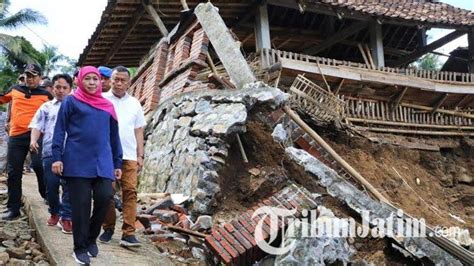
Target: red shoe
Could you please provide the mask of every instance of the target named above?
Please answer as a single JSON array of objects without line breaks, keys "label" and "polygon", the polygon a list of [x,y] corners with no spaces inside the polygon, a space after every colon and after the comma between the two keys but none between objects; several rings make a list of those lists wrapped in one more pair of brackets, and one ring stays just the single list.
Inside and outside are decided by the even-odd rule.
[{"label": "red shoe", "polygon": [[55,214],[51,215],[49,219],[47,221],[48,226],[52,226],[57,225],[60,218],[59,215]]},{"label": "red shoe", "polygon": [[59,222],[58,226],[60,227],[62,232],[65,234],[72,234],[72,221],[70,220],[63,220],[62,218]]}]

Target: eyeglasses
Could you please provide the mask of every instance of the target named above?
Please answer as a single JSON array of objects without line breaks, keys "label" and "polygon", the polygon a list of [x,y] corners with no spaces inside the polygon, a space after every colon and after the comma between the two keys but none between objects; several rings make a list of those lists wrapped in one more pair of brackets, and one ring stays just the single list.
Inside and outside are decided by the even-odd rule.
[{"label": "eyeglasses", "polygon": [[28,88],[25,93],[25,97],[26,99],[30,99],[31,97],[31,92],[29,88]]}]

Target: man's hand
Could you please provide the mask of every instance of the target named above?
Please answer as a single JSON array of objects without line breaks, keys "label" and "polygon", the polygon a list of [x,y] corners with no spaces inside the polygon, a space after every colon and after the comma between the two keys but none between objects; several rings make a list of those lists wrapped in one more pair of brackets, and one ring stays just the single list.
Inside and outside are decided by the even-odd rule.
[{"label": "man's hand", "polygon": [[115,170],[114,174],[117,180],[120,180],[122,175],[122,170],[120,169],[115,169]]},{"label": "man's hand", "polygon": [[37,142],[35,141],[31,141],[30,144],[30,151],[34,153],[38,153],[39,151],[39,146]]},{"label": "man's hand", "polygon": [[57,175],[62,176],[63,172],[63,162],[61,161],[57,161],[52,164],[52,172]]},{"label": "man's hand", "polygon": [[142,167],[143,167],[143,163],[144,159],[140,156],[138,156],[137,159],[137,170],[138,172],[141,171]]},{"label": "man's hand", "polygon": [[10,123],[8,122],[6,123],[5,124],[5,129],[8,135],[10,128]]}]

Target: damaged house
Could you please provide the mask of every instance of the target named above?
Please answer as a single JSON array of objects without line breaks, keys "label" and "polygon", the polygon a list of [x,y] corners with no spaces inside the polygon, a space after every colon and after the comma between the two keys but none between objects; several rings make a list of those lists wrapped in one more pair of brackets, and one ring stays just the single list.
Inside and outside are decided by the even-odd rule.
[{"label": "damaged house", "polygon": [[[199,258],[201,262],[247,265],[263,261],[276,264],[361,263],[397,263],[474,264],[470,233],[474,228],[473,148],[474,124],[474,13],[433,0],[365,1],[320,0],[214,1],[207,3],[196,1],[109,0],[98,25],[79,59],[78,65],[121,65],[138,68],[128,93],[140,100],[147,117],[145,164],[139,179],[139,191],[143,195],[162,193],[181,194],[188,199],[170,209],[157,201],[153,206],[145,206],[140,221],[161,250],[174,253],[163,247],[172,240],[157,237],[153,225],[159,223],[188,236],[188,245],[175,254],[185,259]],[[401,208],[400,219],[423,218],[429,233],[442,226],[446,234],[428,237],[334,238],[285,238],[288,222],[279,222],[276,229],[265,215],[252,216],[261,206],[271,206],[293,211],[292,218],[352,218],[362,224],[362,210],[369,210],[372,218],[386,218]],[[410,67],[411,62],[466,34],[470,45],[452,53],[443,71],[422,70]],[[262,250],[253,235],[261,218],[263,222],[263,241],[271,242],[274,247],[291,243],[292,249],[275,257]],[[450,33],[428,44],[426,31],[431,28],[452,29]],[[197,227],[200,215],[212,215],[213,225]],[[309,215],[305,210],[317,210]]]}]

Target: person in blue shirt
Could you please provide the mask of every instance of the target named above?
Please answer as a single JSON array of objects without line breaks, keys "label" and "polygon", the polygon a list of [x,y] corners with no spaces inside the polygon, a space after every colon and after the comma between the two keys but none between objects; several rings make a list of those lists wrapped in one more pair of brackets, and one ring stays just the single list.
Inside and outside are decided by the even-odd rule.
[{"label": "person in blue shirt", "polygon": [[[63,233],[72,234],[71,209],[70,210],[69,192],[63,181],[56,175],[52,173],[52,165],[53,161],[52,154],[52,140],[58,112],[62,102],[65,97],[71,93],[72,79],[68,74],[58,74],[53,77],[53,88],[52,92],[55,98],[50,101],[45,103],[38,109],[29,126],[31,130],[30,145],[30,151],[33,153],[39,153],[40,146],[39,141],[42,135],[42,154],[44,178],[46,183],[47,189],[46,194],[49,207],[49,211],[51,215],[47,221],[47,225],[52,226],[59,225]],[[60,187],[62,187],[62,196],[60,202]]]},{"label": "person in blue shirt", "polygon": [[[59,110],[53,136],[52,152],[53,158],[52,171],[65,179],[70,195],[72,214],[74,251],[73,256],[79,264],[90,264],[90,257],[96,257],[99,252],[96,242],[112,196],[112,182],[121,178],[122,156],[122,149],[119,135],[117,117],[112,103],[103,97],[101,88],[100,75],[96,67],[88,66],[79,69],[77,89],[74,94],[65,98]],[[91,197],[93,201],[93,208],[91,217]]]}]

